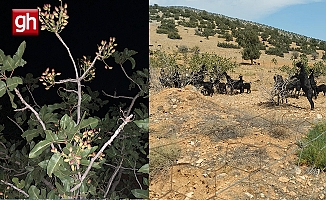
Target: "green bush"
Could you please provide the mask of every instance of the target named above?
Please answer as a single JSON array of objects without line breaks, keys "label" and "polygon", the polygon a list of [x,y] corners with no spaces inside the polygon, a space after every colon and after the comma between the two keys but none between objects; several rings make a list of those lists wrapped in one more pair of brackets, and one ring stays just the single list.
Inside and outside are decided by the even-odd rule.
[{"label": "green bush", "polygon": [[230,43],[222,42],[223,43],[218,42],[217,46],[219,47],[226,48],[230,48],[239,49],[242,48],[238,45],[235,45]]},{"label": "green bush", "polygon": [[176,32],[169,32],[168,34],[168,38],[173,39],[182,39],[180,35]]},{"label": "green bush", "polygon": [[326,148],[325,144],[326,138],[326,123],[324,122],[314,126],[308,133],[306,137],[306,138],[303,139],[301,143],[303,146],[302,150],[298,151],[299,160],[301,164],[309,165],[322,170],[325,170],[326,166]]}]

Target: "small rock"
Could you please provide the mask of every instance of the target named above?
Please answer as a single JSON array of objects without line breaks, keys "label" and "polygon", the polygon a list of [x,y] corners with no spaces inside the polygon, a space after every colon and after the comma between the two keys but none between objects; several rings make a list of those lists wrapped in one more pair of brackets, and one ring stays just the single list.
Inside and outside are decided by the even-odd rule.
[{"label": "small rock", "polygon": [[260,197],[263,198],[265,198],[265,195],[262,193],[260,193]]},{"label": "small rock", "polygon": [[281,182],[285,183],[289,181],[289,178],[285,177],[280,177],[278,180]]},{"label": "small rock", "polygon": [[295,170],[295,174],[299,175],[300,173],[301,175],[301,171],[300,167],[297,166],[293,169]]},{"label": "small rock", "polygon": [[198,164],[202,163],[204,159],[200,159],[196,161],[196,164]]},{"label": "small rock", "polygon": [[190,192],[186,194],[185,193],[186,197],[185,200],[187,200],[191,198],[192,198],[192,197],[194,193],[195,192]]},{"label": "small rock", "polygon": [[245,192],[245,195],[249,197],[250,199],[253,198],[253,195],[247,192]]},{"label": "small rock", "polygon": [[292,196],[296,196],[297,194],[293,191],[292,191],[288,193],[290,194],[288,195]]},{"label": "small rock", "polygon": [[320,194],[319,197],[320,199],[324,199],[325,197],[325,195],[324,194]]},{"label": "small rock", "polygon": [[316,117],[318,119],[322,119],[322,115],[321,114],[317,114]]},{"label": "small rock", "polygon": [[217,174],[217,178],[222,178],[228,175],[226,173],[222,173],[218,175]]}]

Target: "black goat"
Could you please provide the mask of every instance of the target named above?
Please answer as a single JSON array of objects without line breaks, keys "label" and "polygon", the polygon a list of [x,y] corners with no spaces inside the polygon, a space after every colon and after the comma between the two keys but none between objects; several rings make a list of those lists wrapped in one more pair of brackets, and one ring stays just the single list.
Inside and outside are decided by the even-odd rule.
[{"label": "black goat", "polygon": [[322,92],[323,92],[323,93],[325,97],[326,89],[326,85],[324,84],[320,84],[322,85],[317,86],[317,93]]},{"label": "black goat", "polygon": [[310,82],[313,92],[313,97],[314,95],[316,100],[317,98],[317,94],[318,96],[317,90],[317,86],[316,82],[314,78],[314,70],[312,69],[310,69],[310,74],[308,78],[309,78]]},{"label": "black goat", "polygon": [[243,89],[246,89],[247,91],[247,93],[251,93],[251,83],[243,83]]},{"label": "black goat", "polygon": [[314,103],[312,99],[313,94],[313,90],[312,88],[310,79],[308,77],[307,73],[303,64],[301,63],[303,62],[299,62],[295,64],[297,65],[296,66],[301,69],[300,70],[298,77],[300,81],[301,86],[306,95],[307,98],[310,104],[312,111],[314,108]]},{"label": "black goat", "polygon": [[218,93],[221,94],[226,94],[226,84],[221,82],[218,82],[215,86]]},{"label": "black goat", "polygon": [[287,86],[287,90],[288,89],[291,95],[293,95],[294,92],[294,97],[297,98],[299,98],[299,96],[301,88],[300,80],[297,77],[296,79],[297,75],[293,76],[290,78],[291,82],[290,80]]},{"label": "black goat", "polygon": [[240,90],[240,93],[243,93],[244,91],[243,84],[243,80],[241,75],[239,76],[239,80],[234,80],[225,72],[221,73],[226,77],[227,82],[226,84],[230,89],[231,94],[233,94],[234,89],[239,90]]}]

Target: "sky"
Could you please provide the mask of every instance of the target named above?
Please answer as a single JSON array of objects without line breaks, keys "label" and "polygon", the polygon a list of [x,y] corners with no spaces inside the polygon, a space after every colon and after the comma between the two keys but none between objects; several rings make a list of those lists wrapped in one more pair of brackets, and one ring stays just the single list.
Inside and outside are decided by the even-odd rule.
[{"label": "sky", "polygon": [[[136,68],[148,68],[148,3],[144,1],[133,3],[135,1],[125,0],[112,0],[108,1],[104,0],[91,1],[87,0],[71,1],[62,0],[68,4],[68,25],[60,34],[70,49],[75,62],[84,55],[94,57],[97,50],[97,45],[103,40],[109,40],[110,37],[115,37],[118,45],[115,49],[121,52],[126,48],[139,52],[134,57],[136,64]],[[66,50],[54,33],[46,31],[40,31],[39,36],[12,36],[12,9],[35,9],[49,3],[52,7],[61,3],[57,0],[47,0],[31,1],[11,0],[10,3],[1,1],[0,4],[0,48],[7,55],[13,55],[22,41],[26,40],[26,49],[23,58],[28,63],[24,66],[16,69],[14,75],[23,75],[27,73],[33,73],[35,77],[39,77],[46,68],[55,68],[56,72],[62,72],[58,79],[75,78],[75,75],[72,63]],[[113,70],[105,70],[102,62],[95,63],[96,71],[96,79],[92,82],[94,89],[99,91],[103,90],[107,93],[112,95],[115,89],[118,95],[133,96],[127,94],[130,81],[125,77],[119,65],[118,66],[111,57],[108,62],[109,65],[113,66]],[[56,89],[52,88],[45,93],[44,86],[41,86],[34,91],[38,94],[35,98],[48,104],[53,98],[48,95],[52,92],[56,96]],[[128,60],[125,65],[127,72],[131,75],[131,65]],[[112,102],[113,98],[106,97]]]},{"label": "sky", "polygon": [[259,23],[299,34],[310,37],[326,41],[326,28],[325,24],[326,16],[326,0],[150,0],[150,5],[157,4],[160,6],[186,6],[207,11],[212,13],[221,14],[226,16],[245,20]]}]

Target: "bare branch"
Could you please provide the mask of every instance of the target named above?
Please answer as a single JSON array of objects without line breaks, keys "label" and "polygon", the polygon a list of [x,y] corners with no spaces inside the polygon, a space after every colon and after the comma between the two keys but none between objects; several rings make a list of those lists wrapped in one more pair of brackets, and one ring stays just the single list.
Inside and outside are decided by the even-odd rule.
[{"label": "bare branch", "polygon": [[16,123],[18,122],[16,122],[8,116],[6,117],[11,121],[24,133],[24,131],[20,126],[20,125]]},{"label": "bare branch", "polygon": [[135,82],[132,78],[129,77],[124,68],[121,63],[120,66],[126,77],[130,80],[137,85],[141,92],[142,91],[143,91],[139,84]]},{"label": "bare branch", "polygon": [[69,82],[76,82],[79,80],[75,79],[63,79],[65,80],[60,80],[56,82],[53,83],[58,84]]},{"label": "bare branch", "polygon": [[[75,62],[73,58],[69,48],[65,43],[59,34],[60,33],[55,32],[55,34],[58,38],[60,41],[64,46],[67,50],[70,58],[73,64],[75,71],[76,79],[74,80],[78,79],[79,76],[78,75],[77,67]],[[70,80],[69,82],[71,82]]]},{"label": "bare branch", "polygon": [[36,102],[33,95],[30,90],[28,86],[26,86],[27,89],[31,96],[33,100],[35,105],[39,108],[41,107],[36,103]]},{"label": "bare branch", "polygon": [[1,180],[1,182],[12,187],[13,188],[23,194],[27,197],[29,197],[29,195],[24,191],[18,188],[12,184],[5,181]]},{"label": "bare branch", "polygon": [[106,93],[102,90],[102,91],[104,94],[105,95],[112,98],[122,98],[129,99],[133,99],[133,97],[122,96],[110,95]]},{"label": "bare branch", "polygon": [[133,115],[131,114],[130,116],[125,119],[124,120],[124,121],[118,128],[115,132],[113,136],[105,143],[97,154],[91,159],[90,163],[87,168],[82,177],[79,184],[78,184],[69,191],[72,192],[73,192],[79,188],[89,172],[92,166],[95,161],[101,154],[106,148],[109,144],[110,146],[113,141],[123,129],[126,124],[132,121]]},{"label": "bare branch", "polygon": [[119,171],[121,172],[121,165],[122,167],[123,158],[122,158],[119,165],[115,170],[110,178],[108,186],[106,191],[104,195],[104,197],[105,199],[107,195],[110,190],[112,183],[116,176]]},{"label": "bare branch", "polygon": [[56,189],[55,188],[52,184],[52,183],[43,178],[42,181],[45,185],[46,185],[52,190]]},{"label": "bare branch", "polygon": [[141,190],[143,190],[142,186],[139,181],[136,174],[136,159],[135,161],[134,170],[133,170],[135,178],[140,187]]},{"label": "bare branch", "polygon": [[[15,92],[21,101],[26,107],[24,109],[28,108],[29,109],[33,112],[36,117],[41,125],[44,131],[45,130],[46,130],[45,124],[44,123],[35,109],[30,106],[23,98],[17,88],[14,88]],[[16,109],[15,111],[17,111]]]},{"label": "bare branch", "polygon": [[[46,127],[44,123],[35,109],[32,107],[24,100],[19,91],[17,88],[14,88],[15,92],[21,101],[26,107],[24,109],[28,108],[29,109],[32,111],[41,125],[44,131],[46,130]],[[54,148],[53,142],[52,144],[51,142],[51,147]],[[15,111],[17,111],[16,109]]]}]

